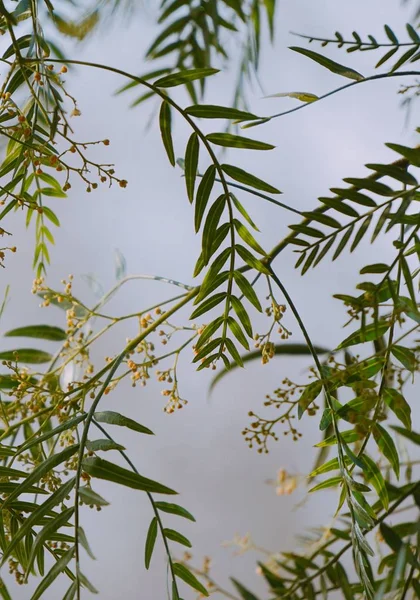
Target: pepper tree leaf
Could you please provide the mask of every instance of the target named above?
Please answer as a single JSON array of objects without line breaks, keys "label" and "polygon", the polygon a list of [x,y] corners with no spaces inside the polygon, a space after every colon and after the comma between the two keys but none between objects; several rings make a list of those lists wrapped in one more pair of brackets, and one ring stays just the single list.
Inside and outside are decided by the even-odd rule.
[{"label": "pepper tree leaf", "polygon": [[95,412],[94,417],[97,422],[126,427],[132,430],[142,433],[150,435],[154,435],[152,431],[146,427],[138,423],[132,419],[124,416],[116,412],[112,411],[105,411],[101,412]]},{"label": "pepper tree leaf", "polygon": [[183,517],[194,522],[195,522],[195,519],[191,513],[184,508],[176,504],[166,502],[162,501],[154,502],[157,509],[162,511],[166,513],[173,514]]},{"label": "pepper tree leaf", "polygon": [[206,589],[194,575],[190,571],[186,566],[180,563],[175,562],[173,565],[173,570],[175,575],[181,579],[191,587],[199,592],[206,597],[210,596]]},{"label": "pepper tree leaf", "polygon": [[135,489],[151,493],[174,494],[178,494],[175,491],[155,481],[146,478],[140,475],[98,457],[91,457],[84,459],[82,465],[84,470],[93,477],[114,482]]},{"label": "pepper tree leaf", "polygon": [[383,397],[386,403],[389,407],[408,430],[411,430],[412,423],[411,420],[411,407],[407,402],[402,394],[393,388],[389,388],[385,387],[383,391]]},{"label": "pepper tree leaf", "polygon": [[352,69],[348,67],[344,66],[329,59],[323,55],[308,49],[299,47],[290,47],[290,49],[303,55],[313,60],[319,64],[326,68],[332,72],[351,79],[356,81],[360,81],[364,79],[364,76]]},{"label": "pepper tree leaf", "polygon": [[150,563],[154,548],[157,536],[158,524],[157,518],[155,516],[151,522],[148,531],[145,544],[145,568],[149,570]]},{"label": "pepper tree leaf", "polygon": [[400,466],[398,453],[394,442],[387,430],[377,423],[375,423],[372,429],[373,436],[380,450],[389,461],[396,475],[397,479],[399,478]]},{"label": "pepper tree leaf", "polygon": [[219,72],[219,69],[207,68],[197,69],[183,70],[176,73],[171,74],[161,78],[154,82],[155,87],[160,87],[167,88],[189,83],[195,80],[204,78],[215,74]]},{"label": "pepper tree leaf", "polygon": [[3,335],[6,337],[27,337],[52,341],[63,341],[67,339],[67,336],[64,330],[58,327],[47,325],[33,325],[16,328],[8,331]]}]

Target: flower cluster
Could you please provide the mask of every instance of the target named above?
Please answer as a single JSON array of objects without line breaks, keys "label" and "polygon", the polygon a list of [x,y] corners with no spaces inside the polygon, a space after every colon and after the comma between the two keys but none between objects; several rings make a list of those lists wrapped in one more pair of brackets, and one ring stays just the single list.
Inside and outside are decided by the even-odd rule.
[{"label": "flower cluster", "polygon": [[277,332],[282,340],[287,340],[292,334],[281,322],[286,311],[287,306],[278,304],[272,296],[268,296],[267,299],[271,301],[270,305],[265,309],[265,314],[273,320],[273,321],[267,333],[263,334],[255,334],[254,339],[255,342],[254,347],[261,350],[262,356],[262,364],[266,364],[274,357],[276,349],[274,344],[271,340],[271,336],[275,327],[277,327]]}]

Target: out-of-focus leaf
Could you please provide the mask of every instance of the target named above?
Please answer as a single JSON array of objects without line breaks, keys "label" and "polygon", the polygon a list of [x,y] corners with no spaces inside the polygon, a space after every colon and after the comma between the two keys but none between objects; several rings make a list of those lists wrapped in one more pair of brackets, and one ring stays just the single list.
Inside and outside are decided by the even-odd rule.
[{"label": "out-of-focus leaf", "polygon": [[[311,353],[305,344],[295,343],[276,344],[274,348],[275,355],[306,356],[311,356]],[[229,373],[235,369],[237,365],[232,365],[230,369],[222,369],[212,380],[209,391],[211,392],[217,383]],[[250,362],[256,360],[261,360],[261,351],[255,350],[241,356],[243,363]],[[325,354],[330,353],[330,350],[316,345],[315,350],[318,354]]]},{"label": "out-of-focus leaf", "polygon": [[181,579],[191,587],[201,593],[203,596],[207,597],[210,595],[206,589],[199,581],[190,571],[186,566],[180,563],[173,563],[173,570],[175,575]]},{"label": "out-of-focus leaf", "polygon": [[0,352],[0,360],[12,361],[12,362],[16,361],[21,363],[30,364],[43,364],[52,361],[52,356],[47,352],[35,349],[23,348],[18,349]]},{"label": "out-of-focus leaf", "polygon": [[290,47],[290,49],[303,55],[313,60],[324,67],[336,74],[349,78],[356,81],[360,81],[364,79],[363,75],[352,69],[344,66],[329,59],[323,55],[313,51],[306,48],[296,47]]},{"label": "out-of-focus leaf", "polygon": [[47,340],[54,341],[62,341],[66,340],[67,336],[64,330],[58,327],[46,325],[35,325],[31,326],[26,326],[13,329],[5,333],[5,337],[27,337]]}]

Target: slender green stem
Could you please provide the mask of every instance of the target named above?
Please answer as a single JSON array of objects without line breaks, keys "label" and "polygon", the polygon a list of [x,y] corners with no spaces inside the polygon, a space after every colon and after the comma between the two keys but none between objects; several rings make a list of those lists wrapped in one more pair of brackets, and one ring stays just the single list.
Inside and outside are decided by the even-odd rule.
[{"label": "slender green stem", "polygon": [[312,41],[317,41],[323,43],[331,43],[343,45],[362,46],[369,46],[369,49],[377,49],[383,47],[397,47],[395,48],[410,46],[417,46],[420,48],[419,42],[413,42],[415,41],[400,43],[396,44],[391,42],[387,43],[379,43],[375,44],[371,41],[367,42],[359,42],[354,39],[352,40],[341,40],[337,38],[332,39],[315,37],[295,32],[290,32],[291,34],[301,38],[306,39]]},{"label": "slender green stem", "polygon": [[[420,71],[410,71],[398,72],[373,75],[359,80],[353,81],[318,97],[317,101],[308,102],[291,109],[265,117],[262,117],[261,122],[262,123],[256,122],[255,125],[264,124],[269,121],[298,111],[318,103],[321,100],[325,99],[345,90],[360,84],[378,80],[396,78],[394,77],[420,76]],[[254,126],[252,122],[246,125],[247,128]]]},{"label": "slender green stem", "polygon": [[[254,190],[243,185],[229,181],[228,180],[228,185],[235,188],[240,189],[250,194],[261,198],[282,208],[286,210],[302,216],[302,212],[271,197],[256,190]],[[216,179],[221,184],[221,180],[216,178]],[[198,174],[199,177],[202,177],[202,174]]]}]

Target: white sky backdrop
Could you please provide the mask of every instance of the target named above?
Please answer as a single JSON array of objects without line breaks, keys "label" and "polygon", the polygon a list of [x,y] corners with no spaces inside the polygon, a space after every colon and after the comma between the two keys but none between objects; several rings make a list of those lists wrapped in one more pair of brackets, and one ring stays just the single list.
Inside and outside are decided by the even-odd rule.
[{"label": "white sky backdrop", "polygon": [[[266,368],[256,363],[222,381],[209,401],[207,395],[210,373],[195,373],[186,354],[181,361],[181,394],[190,401],[188,407],[170,417],[162,412],[161,385],[153,381],[146,388],[123,386],[102,401],[101,408],[111,408],[133,417],[156,431],[155,438],[114,430],[116,438],[125,445],[141,473],[179,490],[179,502],[194,513],[197,524],[168,517],[167,525],[178,528],[193,541],[193,554],[200,564],[203,554],[212,556],[215,578],[226,585],[230,574],[257,591],[266,589],[255,573],[255,554],[233,559],[231,550],[221,548],[221,542],[232,539],[235,533],[251,533],[257,544],[275,551],[295,548],[294,536],[309,527],[327,523],[335,503],[335,493],[314,497],[303,507],[293,510],[302,495],[300,490],[290,497],[277,497],[273,488],[263,483],[282,466],[301,473],[309,472],[315,456],[313,445],[320,437],[314,420],[306,419],[299,426],[305,437],[297,445],[283,436],[267,456],[248,449],[239,433],[248,422],[247,411],[260,409],[265,394],[278,387],[285,374],[302,382],[307,361],[276,358]],[[81,276],[92,273],[106,290],[114,284],[114,249],[118,247],[127,259],[129,273],[159,274],[192,284],[191,272],[199,251],[199,237],[193,236],[193,217],[179,169],[171,169],[164,154],[155,118],[149,132],[144,126],[152,105],[129,111],[130,95],[111,95],[123,82],[116,76],[81,68],[67,78],[71,92],[77,97],[82,116],[75,124],[79,140],[110,138],[112,144],[99,152],[103,161],[115,162],[118,175],[130,181],[127,190],[102,188],[89,195],[75,180],[68,200],[51,200],[61,221],[48,281],[53,288],[71,272],[75,277],[74,293],[88,303],[95,299]],[[383,146],[386,141],[414,143],[415,118],[406,129],[397,91],[402,79],[360,85],[309,108],[250,131],[250,135],[278,146],[270,153],[230,151],[228,160],[266,179],[285,193],[280,199],[302,211],[316,207],[316,198],[340,183],[342,177],[363,175],[365,163],[394,161],[397,156]],[[321,95],[346,81],[286,48],[306,43],[288,34],[292,31],[328,36],[338,29],[349,36],[353,30],[383,38],[383,23],[389,23],[402,38],[410,12],[394,0],[355,0],[348,2],[332,0],[279,0],[276,46],[263,48],[260,76],[267,94],[283,91],[307,91]],[[95,483],[95,487],[113,504],[100,513],[83,509],[82,521],[98,560],[94,563],[82,552],[84,570],[99,589],[101,600],[166,598],[164,558],[160,542],[148,574],[143,567],[144,539],[153,512],[144,494],[116,486]],[[332,293],[353,293],[360,266],[369,262],[387,262],[392,249],[381,237],[373,247],[363,242],[350,260],[346,254],[333,264],[327,259],[303,278],[294,271],[290,251],[275,262],[276,270],[294,298],[315,343],[333,347],[346,335],[339,330],[346,317],[341,303],[332,299]],[[68,52],[70,56],[116,66],[137,74],[148,70],[142,58],[155,33],[151,3],[134,18],[106,30]],[[19,252],[8,260],[8,269],[2,273],[2,284],[11,283],[11,299],[1,329],[39,322],[63,323],[58,309],[41,310],[30,292],[33,233],[26,234],[18,218],[14,229]],[[288,224],[296,221],[291,214],[250,196],[240,196],[263,232],[265,248],[270,248],[286,233]],[[128,313],[175,294],[161,283],[129,283],[108,308],[116,314]],[[327,55],[366,74],[372,73],[376,55],[366,52],[351,55],[328,48]],[[209,80],[207,102],[224,104],[231,99],[231,74],[221,74]],[[132,331],[126,324],[103,341],[93,354],[98,362],[120,349]],[[258,114],[270,114],[296,104],[286,99],[261,99],[262,93],[250,94],[250,108]],[[189,131],[177,117],[174,131],[176,154],[181,157]],[[296,342],[303,339],[288,312],[286,321]],[[13,591],[13,599],[30,598],[28,587]],[[45,595],[46,600],[62,597],[59,584]],[[208,130],[218,131],[223,122],[212,122]],[[257,331],[264,331],[267,323],[261,317]],[[189,100],[176,92],[184,107]],[[185,589],[184,600],[196,597]]]}]

